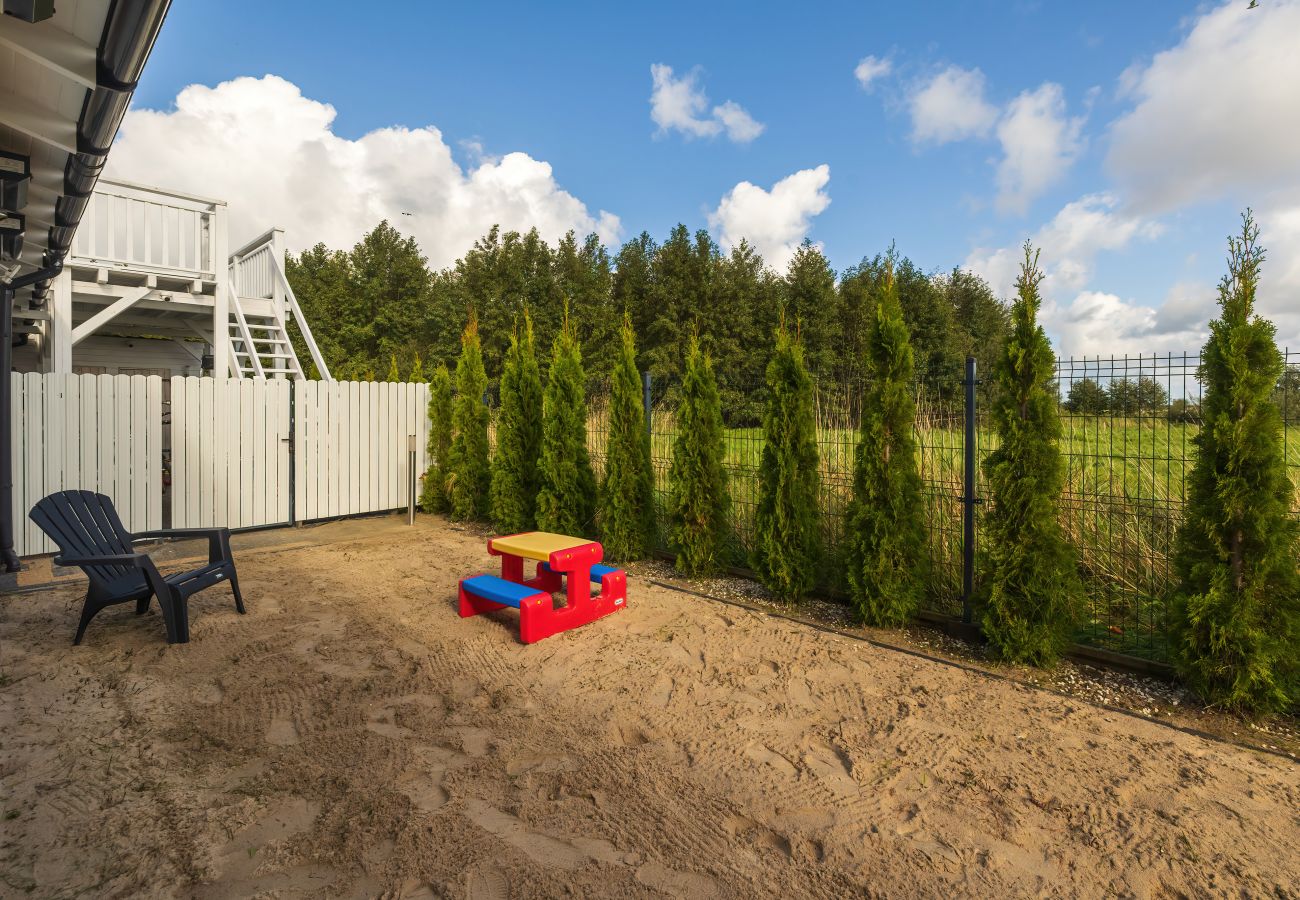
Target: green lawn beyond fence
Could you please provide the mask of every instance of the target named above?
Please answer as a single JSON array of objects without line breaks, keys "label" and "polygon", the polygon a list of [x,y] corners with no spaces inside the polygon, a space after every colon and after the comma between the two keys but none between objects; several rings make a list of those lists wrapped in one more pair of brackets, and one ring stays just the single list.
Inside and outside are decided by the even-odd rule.
[{"label": "green lawn beyond fence", "polygon": [[[1124,415],[1062,413],[1067,480],[1062,499],[1062,524],[1077,549],[1087,594],[1087,613],[1076,638],[1081,643],[1155,661],[1167,661],[1166,614],[1174,582],[1170,561],[1194,454],[1195,422],[1170,421],[1168,401],[1153,409],[1137,408]],[[961,616],[964,409],[959,374],[918,382],[917,434],[930,542],[929,604],[933,612]],[[822,589],[836,596],[844,591],[844,568],[841,555],[843,518],[850,497],[859,390],[819,385],[817,394],[824,539],[826,552],[819,579]],[[732,564],[747,567],[763,441],[761,430],[747,421],[726,431],[726,458],[731,496]],[[1176,400],[1199,404],[1194,356],[1092,361],[1062,360],[1058,365],[1063,397],[1075,379],[1157,378]],[[657,490],[661,548],[665,549],[667,480],[675,431],[673,387],[657,386],[652,411],[652,454]],[[588,437],[597,472],[602,468],[606,436],[607,395],[599,386],[591,394]],[[982,460],[997,444],[985,418],[989,406],[984,386],[977,393],[977,459]],[[1300,424],[1287,426],[1285,447],[1293,484],[1300,483]],[[977,496],[987,499],[982,470],[977,475]],[[985,505],[977,507],[977,556],[983,536],[978,519]],[[1299,491],[1294,506],[1300,511]]]}]

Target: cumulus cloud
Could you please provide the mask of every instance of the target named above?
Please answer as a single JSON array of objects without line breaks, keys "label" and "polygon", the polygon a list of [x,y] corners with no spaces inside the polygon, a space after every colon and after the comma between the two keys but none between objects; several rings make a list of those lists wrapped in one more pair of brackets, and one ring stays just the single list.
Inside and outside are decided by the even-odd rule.
[{"label": "cumulus cloud", "polygon": [[1158,212],[1239,192],[1263,193],[1300,187],[1300,66],[1300,1],[1271,0],[1253,9],[1234,1],[1197,17],[1182,42],[1154,57],[1149,64],[1128,69],[1121,79],[1121,92],[1134,101],[1133,109],[1112,123],[1107,167],[1132,204],[1146,212]]},{"label": "cumulus cloud", "polygon": [[715,137],[724,133],[732,142],[747,143],[758,137],[766,127],[757,121],[740,105],[730,100],[711,108],[707,96],[698,84],[699,70],[693,70],[677,78],[670,65],[651,64],[652,92],[650,99],[651,117],[661,134],[676,130],[690,137]]},{"label": "cumulus cloud", "polygon": [[854,70],[854,75],[862,88],[866,90],[871,90],[877,80],[888,75],[892,70],[892,62],[887,58],[881,58],[870,55],[860,60]]},{"label": "cumulus cloud", "polygon": [[608,242],[618,238],[619,218],[605,211],[592,214],[584,203],[560,187],[549,164],[517,151],[495,158],[477,154],[471,167],[459,166],[438,128],[380,128],[352,141],[333,134],[334,107],[306,97],[292,82],[270,75],[260,78],[242,77],[213,86],[191,85],[179,93],[173,110],[133,109],[127,113],[110,161],[111,176],[224,199],[229,203],[232,242],[236,246],[273,225],[285,228],[289,247],[297,250],[320,241],[335,247],[348,247],[384,218],[416,237],[434,267],[449,265],[494,224],[521,231],[535,226],[550,241],[572,229],[582,234],[595,232]]},{"label": "cumulus cloud", "polygon": [[[1213,291],[1193,285],[1179,286],[1159,308],[1123,299],[1115,294],[1089,289],[1096,258],[1102,253],[1121,250],[1136,240],[1153,240],[1163,232],[1159,222],[1121,210],[1117,196],[1099,192],[1067,204],[1029,239],[1033,247],[1043,248],[1039,264],[1046,276],[1040,288],[1044,299],[1042,321],[1055,340],[1058,352],[1069,354],[1145,352],[1162,349],[1181,349],[1197,345],[1188,335],[1195,330],[1189,322],[1196,318],[1202,327],[1209,316],[1188,312],[1191,306],[1206,314],[1212,307]],[[1024,251],[1018,246],[976,249],[968,256],[964,267],[984,277],[999,296],[1012,298]]]},{"label": "cumulus cloud", "polygon": [[1216,312],[1215,291],[1204,285],[1179,283],[1172,288],[1161,305],[1154,307],[1107,292],[1083,290],[1066,302],[1050,300],[1044,305],[1041,318],[1045,328],[1056,338],[1056,350],[1063,355],[1088,356],[1113,356],[1192,351],[1201,346],[1208,335],[1208,321]]},{"label": "cumulus cloud", "polygon": [[768,190],[745,181],[739,183],[723,197],[718,207],[709,215],[709,223],[714,230],[722,247],[729,250],[745,240],[755,247],[770,267],[782,272],[810,230],[812,218],[824,211],[831,201],[825,189],[829,181],[829,166],[824,164],[815,168],[798,171],[777,182]]},{"label": "cumulus cloud", "polygon": [[[1101,252],[1122,249],[1135,239],[1153,239],[1163,231],[1158,222],[1119,210],[1119,198],[1107,192],[1085,196],[1064,206],[1053,218],[1030,238],[1032,246],[1044,248],[1040,263],[1046,275],[1042,290],[1046,297],[1063,296],[1082,289],[1091,277],[1095,257]],[[966,258],[965,267],[984,277],[999,296],[1010,297],[1015,293],[1015,282],[1023,255],[1022,247],[1016,246],[996,248],[977,248]]]},{"label": "cumulus cloud", "polygon": [[1067,117],[1063,90],[1059,84],[1045,83],[1035,90],[1023,92],[1009,104],[997,126],[997,136],[1004,152],[997,171],[998,194],[998,210],[1023,214],[1032,200],[1061,178],[1077,158],[1083,147],[1081,135],[1084,119]]},{"label": "cumulus cloud", "polygon": [[979,69],[965,69],[951,64],[914,89],[907,100],[912,120],[912,137],[915,142],[939,144],[987,135],[998,118],[998,109],[985,100],[985,77]]}]

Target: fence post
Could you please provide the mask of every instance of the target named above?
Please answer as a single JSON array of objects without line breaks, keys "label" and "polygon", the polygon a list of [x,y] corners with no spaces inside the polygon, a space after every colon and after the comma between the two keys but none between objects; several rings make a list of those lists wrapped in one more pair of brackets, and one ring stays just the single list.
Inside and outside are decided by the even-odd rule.
[{"label": "fence post", "polygon": [[979,502],[976,495],[977,434],[976,397],[977,375],[976,358],[967,356],[963,384],[965,391],[963,487],[962,596],[962,621],[967,624],[972,623],[973,611],[975,536],[975,506]]},{"label": "fence post", "polygon": [[643,399],[643,403],[644,413],[647,435],[652,438],[651,407],[651,374],[647,371],[642,373]]}]

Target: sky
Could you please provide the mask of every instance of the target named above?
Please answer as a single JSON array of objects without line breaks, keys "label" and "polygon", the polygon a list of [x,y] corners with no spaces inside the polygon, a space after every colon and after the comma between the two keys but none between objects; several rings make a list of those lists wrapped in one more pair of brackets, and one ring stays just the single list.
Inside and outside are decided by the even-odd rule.
[{"label": "sky", "polygon": [[778,271],[804,238],[820,246],[838,272],[891,246],[929,272],[968,267],[1009,298],[1026,238],[1042,249],[1044,322],[1060,353],[1096,355],[1194,351],[1203,343],[1225,263],[1226,236],[1239,230],[1241,210],[1253,207],[1267,252],[1259,309],[1277,322],[1279,343],[1300,347],[1300,0],[1142,3],[969,2],[804,4],[435,4],[227,1],[174,4],[110,156],[109,175],[228,200],[234,246],[276,224],[296,251],[320,242],[346,249],[383,218],[416,237],[435,269],[453,264],[492,224],[557,238],[569,230],[598,233],[613,248],[644,230],[661,241],[675,223],[709,230],[725,250],[747,238]]}]

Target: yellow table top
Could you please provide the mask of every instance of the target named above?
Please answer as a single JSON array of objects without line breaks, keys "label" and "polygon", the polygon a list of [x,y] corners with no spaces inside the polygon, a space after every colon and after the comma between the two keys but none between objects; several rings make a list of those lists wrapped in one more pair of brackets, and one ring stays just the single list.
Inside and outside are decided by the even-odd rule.
[{"label": "yellow table top", "polygon": [[586,539],[545,532],[528,532],[511,536],[491,539],[492,548],[501,553],[547,562],[553,552],[585,546],[595,542]]}]

